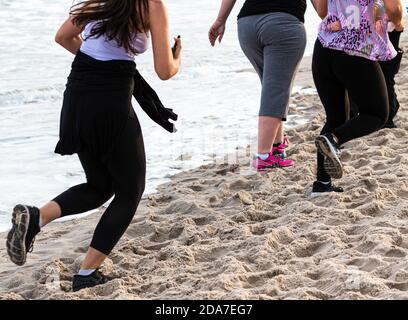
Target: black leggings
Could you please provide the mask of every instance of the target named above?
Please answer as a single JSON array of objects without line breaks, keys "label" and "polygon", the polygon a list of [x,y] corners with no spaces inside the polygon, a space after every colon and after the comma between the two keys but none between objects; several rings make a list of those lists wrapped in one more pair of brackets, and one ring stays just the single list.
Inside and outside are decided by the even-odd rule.
[{"label": "black leggings", "polygon": [[79,152],[78,155],[86,175],[87,183],[76,186],[71,188],[54,199],[62,209],[62,216],[68,216],[83,213],[100,207],[114,195],[115,197],[101,218],[97,226],[90,246],[108,256],[128,227],[133,218],[145,188],[146,163],[143,139],[139,122],[136,117],[131,117],[127,122],[120,140],[108,160],[102,161],[86,151]]},{"label": "black leggings", "polygon": [[[357,138],[365,136],[383,128],[388,118],[389,109],[387,89],[383,73],[378,62],[371,61],[361,57],[351,56],[343,52],[324,48],[318,39],[315,46],[312,66],[314,81],[326,113],[326,122],[321,133],[332,133],[338,138],[340,145]],[[317,180],[325,182],[330,181],[330,177],[324,169],[324,157],[318,153],[318,163]],[[359,107],[359,115],[347,121],[347,108],[348,102],[346,92]]]},{"label": "black leggings", "polygon": [[[385,77],[387,87],[389,103],[390,110],[389,111],[389,116],[386,125],[394,125],[394,119],[398,112],[400,105],[395,89],[396,84],[395,79],[396,75],[399,73],[401,62],[403,55],[403,50],[399,47],[400,43],[400,39],[402,32],[394,30],[395,31],[390,32],[389,35],[390,40],[398,54],[395,58],[389,61],[380,61],[379,63]],[[358,115],[359,111],[358,107],[354,101],[350,101],[351,117]]]}]

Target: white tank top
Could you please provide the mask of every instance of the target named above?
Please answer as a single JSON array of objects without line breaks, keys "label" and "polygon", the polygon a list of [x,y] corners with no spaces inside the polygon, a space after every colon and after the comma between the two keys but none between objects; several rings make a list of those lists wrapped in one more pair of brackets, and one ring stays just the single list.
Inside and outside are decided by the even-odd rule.
[{"label": "white tank top", "polygon": [[[89,37],[92,29],[97,22],[93,22],[86,25],[83,32],[82,36],[84,40],[82,45],[80,51],[97,60],[103,61],[118,60],[126,60],[131,61],[135,60],[135,56],[133,53],[129,52],[123,47],[119,47],[116,40],[109,40],[104,36],[97,38],[93,37]],[[144,53],[148,48],[148,43],[149,35],[146,33],[135,33],[133,36],[133,44],[138,53]]]}]

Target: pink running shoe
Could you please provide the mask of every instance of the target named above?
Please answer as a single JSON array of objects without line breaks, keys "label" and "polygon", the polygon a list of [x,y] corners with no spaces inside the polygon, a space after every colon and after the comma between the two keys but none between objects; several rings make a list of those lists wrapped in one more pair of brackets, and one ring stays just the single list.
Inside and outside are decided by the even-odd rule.
[{"label": "pink running shoe", "polygon": [[253,164],[254,168],[258,171],[264,171],[268,169],[290,167],[294,165],[294,160],[284,159],[278,156],[276,156],[271,153],[270,153],[268,158],[265,160],[260,159],[262,158],[257,157],[253,160]]}]

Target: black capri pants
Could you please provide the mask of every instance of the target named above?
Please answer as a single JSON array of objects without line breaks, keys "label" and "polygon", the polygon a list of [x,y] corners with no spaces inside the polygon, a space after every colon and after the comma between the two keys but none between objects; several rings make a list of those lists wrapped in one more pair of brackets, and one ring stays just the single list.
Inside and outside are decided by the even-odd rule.
[{"label": "black capri pants", "polygon": [[85,151],[77,153],[86,175],[87,182],[71,188],[54,199],[62,209],[62,216],[68,216],[83,213],[100,207],[114,196],[113,200],[104,213],[97,226],[90,246],[108,256],[128,227],[133,218],[145,188],[146,164],[144,145],[141,129],[137,117],[129,118],[122,134],[121,138],[108,159],[103,161]]}]

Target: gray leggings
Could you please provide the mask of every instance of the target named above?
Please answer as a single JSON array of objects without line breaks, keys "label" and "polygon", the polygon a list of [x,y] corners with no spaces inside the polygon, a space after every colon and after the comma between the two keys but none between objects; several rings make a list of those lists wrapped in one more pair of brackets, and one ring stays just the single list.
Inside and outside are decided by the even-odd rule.
[{"label": "gray leggings", "polygon": [[255,69],[259,76],[262,84],[262,90],[261,105],[259,115],[264,116],[279,118],[285,121],[287,117],[289,106],[289,100],[295,75],[299,64],[304,54],[307,39],[304,24],[291,14],[280,12],[273,13],[243,17],[238,20],[238,32],[240,44],[243,51]]}]

